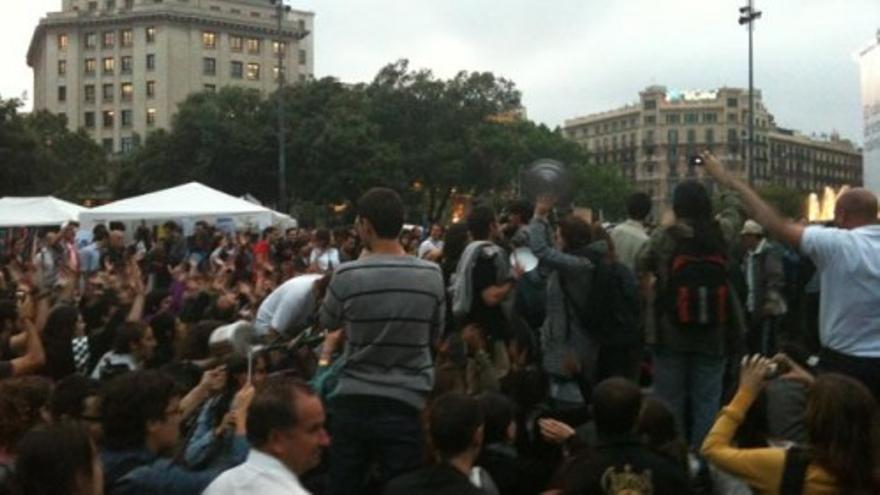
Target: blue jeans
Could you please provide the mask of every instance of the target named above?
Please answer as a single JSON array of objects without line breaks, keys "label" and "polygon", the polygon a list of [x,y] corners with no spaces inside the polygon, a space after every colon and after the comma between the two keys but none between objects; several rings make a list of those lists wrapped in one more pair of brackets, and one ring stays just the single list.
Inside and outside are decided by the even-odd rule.
[{"label": "blue jeans", "polygon": [[374,464],[378,467],[379,483],[384,484],[402,473],[419,468],[423,464],[424,446],[420,415],[419,411],[401,402],[385,398],[362,396],[344,396],[331,399],[329,466],[328,495],[358,495],[364,493],[368,474]]},{"label": "blue jeans", "polygon": [[[689,353],[657,349],[654,359],[654,390],[657,396],[668,404],[671,408],[681,432],[685,435],[689,432],[690,446],[698,451],[705,437],[712,426],[720,406],[723,384],[723,378],[726,361],[724,357],[697,353]],[[685,418],[689,418],[688,428],[685,428]]]}]

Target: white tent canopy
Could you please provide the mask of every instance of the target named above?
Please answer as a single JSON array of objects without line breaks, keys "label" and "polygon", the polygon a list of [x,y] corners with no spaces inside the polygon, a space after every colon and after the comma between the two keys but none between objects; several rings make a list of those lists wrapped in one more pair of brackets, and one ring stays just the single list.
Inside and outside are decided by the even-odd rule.
[{"label": "white tent canopy", "polygon": [[57,226],[67,221],[78,220],[79,214],[88,210],[86,208],[49,196],[43,197],[8,197],[0,198],[0,227],[31,226]]},{"label": "white tent canopy", "polygon": [[214,223],[234,223],[236,227],[256,227],[262,229],[273,224],[275,212],[270,209],[260,206],[213,189],[197,182],[190,183],[110,203],[84,212],[80,217],[84,228],[90,228],[95,224],[113,221],[155,223],[168,220],[182,222],[185,231],[190,230],[195,221],[202,220]]}]

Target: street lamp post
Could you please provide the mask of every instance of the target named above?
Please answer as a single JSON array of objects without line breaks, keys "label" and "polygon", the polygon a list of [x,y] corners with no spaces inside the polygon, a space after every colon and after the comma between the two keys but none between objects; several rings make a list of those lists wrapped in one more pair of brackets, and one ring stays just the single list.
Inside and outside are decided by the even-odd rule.
[{"label": "street lamp post", "polygon": [[754,109],[753,66],[753,40],[754,22],[761,17],[762,13],[754,9],[754,0],[749,0],[747,5],[739,9],[740,14],[739,21],[740,25],[748,24],[749,54],[749,65],[748,69],[749,77],[749,91],[748,89],[749,107],[748,138],[748,180],[750,185],[754,185]]},{"label": "street lamp post", "polygon": [[284,213],[288,213],[289,206],[287,196],[286,159],[285,126],[283,89],[284,85],[284,60],[285,50],[283,46],[283,23],[284,14],[290,11],[290,7],[284,4],[284,0],[271,0],[276,9],[278,31],[277,48],[278,61],[277,78],[278,85],[276,98],[277,102],[278,124],[278,180],[279,184],[278,195],[278,208]]}]

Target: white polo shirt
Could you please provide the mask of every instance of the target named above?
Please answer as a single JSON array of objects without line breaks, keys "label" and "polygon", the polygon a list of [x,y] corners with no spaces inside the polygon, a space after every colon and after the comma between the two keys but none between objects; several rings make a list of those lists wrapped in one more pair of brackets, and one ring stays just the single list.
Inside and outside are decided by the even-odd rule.
[{"label": "white polo shirt", "polygon": [[838,352],[854,356],[880,358],[880,225],[872,225],[850,230],[812,226],[806,228],[801,241],[801,250],[813,260],[817,267],[821,283],[820,310],[820,338],[822,345]]},{"label": "white polo shirt", "polygon": [[285,466],[276,458],[261,452],[255,449],[251,449],[247,460],[244,464],[224,472],[208,486],[202,495],[311,495],[301,484],[296,475]]},{"label": "white polo shirt", "polygon": [[313,290],[314,282],[324,276],[319,274],[306,274],[292,278],[277,288],[263,301],[259,308],[255,319],[254,326],[260,336],[266,335],[271,327],[280,333],[305,325],[314,308],[314,295]]}]

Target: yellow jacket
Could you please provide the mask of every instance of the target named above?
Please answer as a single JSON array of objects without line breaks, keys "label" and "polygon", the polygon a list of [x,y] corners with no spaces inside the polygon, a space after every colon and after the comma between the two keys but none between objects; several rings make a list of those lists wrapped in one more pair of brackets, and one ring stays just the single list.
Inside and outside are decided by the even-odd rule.
[{"label": "yellow jacket", "polygon": [[[740,388],[730,404],[721,411],[713,427],[705,439],[702,448],[703,455],[717,467],[740,478],[753,488],[763,494],[770,495],[778,494],[782,480],[785,461],[785,449],[772,447],[741,449],[730,445],[734,436],[756,396],[756,391],[744,388]],[[803,493],[807,495],[828,495],[841,493],[836,486],[834,477],[821,467],[811,463],[807,469]]]}]

